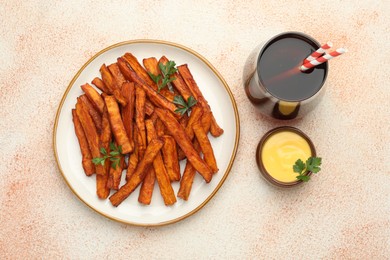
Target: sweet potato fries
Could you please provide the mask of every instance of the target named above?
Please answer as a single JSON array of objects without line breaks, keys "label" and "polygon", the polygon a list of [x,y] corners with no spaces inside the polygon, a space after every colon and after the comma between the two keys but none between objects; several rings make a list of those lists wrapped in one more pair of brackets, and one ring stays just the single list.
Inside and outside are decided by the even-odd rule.
[{"label": "sweet potato fries", "polygon": [[[87,177],[96,174],[97,196],[101,199],[108,198],[113,206],[118,206],[140,186],[138,198],[138,202],[148,206],[157,193],[153,191],[157,183],[165,205],[173,205],[180,198],[188,201],[195,174],[199,173],[206,183],[210,182],[214,174],[218,172],[218,166],[208,132],[215,138],[223,134],[223,129],[218,125],[206,100],[186,64],[178,66],[166,57],[151,57],[143,59],[141,64],[133,54],[126,53],[111,64],[101,64],[99,76],[92,79],[91,84],[86,83],[81,86],[83,93],[78,98],[72,113],[75,131],[80,146],[82,166]],[[180,181],[180,187],[176,196],[173,183]],[[185,169],[180,169],[180,165],[185,165]]]}]

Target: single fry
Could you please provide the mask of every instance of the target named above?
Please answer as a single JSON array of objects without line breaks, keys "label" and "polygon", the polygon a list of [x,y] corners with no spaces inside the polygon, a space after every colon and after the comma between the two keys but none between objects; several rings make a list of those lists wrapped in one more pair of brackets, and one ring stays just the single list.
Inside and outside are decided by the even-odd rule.
[{"label": "single fry", "polygon": [[138,129],[136,125],[134,127],[133,143],[134,141],[134,149],[132,153],[130,154],[128,162],[128,166],[126,174],[126,181],[128,181],[135,170],[138,164],[139,160],[138,148],[139,144],[137,143],[141,142],[141,138],[138,132]]},{"label": "single fry", "polygon": [[[188,123],[185,129],[187,134],[191,140],[192,140],[194,136],[193,125],[193,124],[201,119],[203,114],[203,111],[200,105],[197,105],[192,108]],[[206,132],[208,132],[207,130]]]},{"label": "single fry", "polygon": [[130,153],[133,149],[127,136],[121,117],[119,110],[119,107],[114,97],[112,96],[107,96],[104,98],[107,109],[109,116],[110,125],[116,141],[122,148],[122,154]]},{"label": "single fry", "polygon": [[156,106],[167,109],[178,116],[179,118],[179,115],[175,113],[176,107],[174,104],[158,93],[143,80],[133,71],[129,68],[126,61],[122,58],[118,58],[118,62],[117,63],[122,73],[125,77],[125,78],[138,84],[142,87],[148,96],[149,98]]},{"label": "single fry", "polygon": [[138,164],[138,149],[136,145],[133,152],[133,153],[130,154],[128,163],[128,167],[126,173],[126,180],[129,180],[131,176],[134,172]]},{"label": "single fry", "polygon": [[[159,75],[161,75],[160,69],[158,67],[158,63],[156,58],[154,57],[150,57],[152,58],[143,59],[143,61],[142,61],[146,70],[145,71],[145,72],[150,73],[156,76]],[[147,82],[156,92],[158,89],[158,87],[156,83],[151,79],[149,75],[148,74],[147,79],[145,79],[146,84]],[[126,57],[125,59],[127,60]],[[141,78],[143,78],[142,76]],[[161,83],[161,80],[160,81]]]},{"label": "single fry", "polygon": [[122,95],[115,79],[112,75],[104,63],[100,68],[100,72],[102,77],[102,79],[105,85],[109,90],[115,97],[118,102],[123,106],[125,106],[127,103],[126,99]]},{"label": "single fry", "polygon": [[176,79],[172,81],[172,84],[174,87],[180,94],[186,100],[184,101],[188,101],[189,97],[192,96],[191,92],[188,88],[186,84],[181,75],[177,72],[173,75],[175,78]]},{"label": "single fry", "polygon": [[112,95],[114,92],[114,90],[118,89],[117,83],[116,82],[112,75],[104,63],[100,68],[100,72],[102,77],[102,82],[103,80],[104,84],[110,92]]},{"label": "single fry", "polygon": [[127,105],[123,107],[122,108],[122,118],[125,129],[130,142],[131,147],[134,147],[133,134],[133,123],[135,104],[135,86],[133,82],[125,82],[122,87],[122,93],[124,97],[127,101]]},{"label": "single fry", "polygon": [[175,139],[171,136],[167,135],[164,135],[161,137],[164,142],[164,145],[162,149],[162,153],[164,162],[168,176],[171,181],[179,181],[181,177],[180,172],[180,167],[177,152]]},{"label": "single fry", "polygon": [[149,205],[151,202],[152,197],[154,189],[156,176],[155,173],[155,171],[153,167],[150,167],[142,183],[138,199],[139,202],[146,205]]},{"label": "single fry", "polygon": [[[192,187],[193,182],[196,172],[196,170],[188,160],[187,160],[184,172],[180,182],[180,187],[177,196],[182,199],[187,201],[189,197]],[[194,142],[194,147],[199,154],[200,152],[200,146],[196,139]]]},{"label": "single fry", "polygon": [[217,137],[223,134],[223,130],[217,123],[207,102],[200,90],[191,73],[189,69],[187,64],[185,64],[177,67],[180,74],[196,100],[201,104],[205,114],[210,113],[211,113],[211,124],[210,131],[213,136]]},{"label": "single fry", "polygon": [[120,90],[122,89],[122,84],[126,82],[126,80],[123,75],[120,71],[118,65],[116,63],[112,63],[114,64],[111,64],[107,67],[116,82],[117,85]]},{"label": "single fry", "polygon": [[[192,95],[186,84],[178,72],[175,73],[171,76],[174,78],[175,78],[172,82],[173,87],[176,89],[185,100],[186,101],[188,101],[188,98]],[[163,56],[162,56],[159,61],[159,63],[165,64],[169,61],[167,57]]]},{"label": "single fry", "polygon": [[112,166],[112,162],[110,168],[108,181],[107,184],[107,188],[113,189],[114,190],[118,190],[122,174],[123,168],[124,156],[121,156],[120,161],[116,166],[114,169]]},{"label": "single fry", "polygon": [[104,101],[103,99],[100,95],[92,86],[87,83],[81,86],[81,87],[84,92],[93,105],[98,111],[101,115],[103,112],[104,105]]},{"label": "single fry", "polygon": [[[187,113],[185,113],[179,120],[180,125],[182,125],[185,130],[188,123],[189,119],[189,118]],[[180,147],[178,145],[177,149],[178,155],[180,159],[181,160],[186,158],[185,154],[184,153]],[[189,139],[192,140],[192,138]]]},{"label": "single fry", "polygon": [[146,141],[145,117],[145,104],[146,96],[144,90],[138,85],[136,85],[135,94],[136,94],[135,107],[135,120],[138,130],[138,132],[141,137],[142,142],[139,144],[138,151],[140,156],[142,157],[145,151],[147,142]]},{"label": "single fry", "polygon": [[186,164],[184,172],[180,182],[180,187],[178,192],[177,195],[180,198],[187,201],[189,197],[191,190],[193,182],[196,172],[196,170],[188,160],[186,163]]},{"label": "single fry", "polygon": [[212,120],[212,116],[211,112],[207,111],[205,112],[204,112],[202,117],[201,120],[203,127],[206,133],[208,133],[210,130]]},{"label": "single fry", "polygon": [[109,196],[110,190],[107,186],[107,182],[109,175],[98,175],[97,173],[96,178],[96,186],[97,194],[98,198],[102,199],[106,199]]},{"label": "single fry", "polygon": [[202,94],[189,69],[187,64],[184,64],[177,67],[177,68],[179,72],[182,77],[188,88],[191,92],[193,97],[197,100],[200,98],[198,97],[203,97],[203,94]]},{"label": "single fry", "polygon": [[85,94],[79,97],[81,101],[91,117],[96,127],[98,133],[102,132],[101,131],[102,125],[102,119],[101,115],[95,108]]},{"label": "single fry", "polygon": [[100,139],[101,147],[103,147],[107,150],[109,146],[111,139],[112,134],[109,120],[109,116],[106,105],[103,110],[102,121],[102,130],[100,135]]},{"label": "single fry", "polygon": [[193,124],[193,129],[196,137],[200,145],[202,152],[204,156],[204,160],[214,173],[218,172],[218,169],[213,149],[205,131],[204,130],[203,126],[200,121],[198,121]]},{"label": "single fry", "polygon": [[[192,140],[194,136],[193,131],[191,126],[191,131],[187,130],[189,122],[189,118],[186,112],[181,119],[180,119],[179,123],[182,125],[186,132],[190,140]],[[186,158],[186,156],[180,147],[177,147],[178,157],[179,160],[182,160]],[[191,116],[193,113],[194,112],[191,112]]]},{"label": "single fry", "polygon": [[210,133],[215,137],[217,137],[223,134],[224,132],[224,130],[220,127],[216,121],[215,117],[212,114],[211,118],[211,122]]},{"label": "single fry", "polygon": [[[146,97],[145,93],[142,88],[138,86],[136,89],[136,122],[138,130],[142,128],[139,132],[141,138],[140,140],[141,142],[139,146],[140,148],[140,155],[142,159],[142,157],[145,151],[146,147],[146,136],[145,119],[144,121],[145,113],[145,105]],[[142,183],[138,199],[139,202],[148,206],[151,202],[152,196],[153,194],[156,176],[154,168],[150,167]]]},{"label": "single fry", "polygon": [[[110,160],[106,159],[104,163],[104,175],[100,178],[96,177],[96,185],[97,193],[99,198],[104,199],[108,197],[111,188],[113,188],[113,181],[114,183],[113,175],[114,175],[111,171],[111,164]],[[100,135],[100,147],[104,148],[108,155],[110,152],[110,144],[112,136],[111,128],[110,124],[109,117],[106,104],[103,109],[102,124],[102,131]]]},{"label": "single fry", "polygon": [[92,81],[91,83],[94,85],[103,92],[108,94],[112,94],[113,93],[109,91],[111,90],[109,90],[101,79],[97,77],[95,77]]},{"label": "single fry", "polygon": [[187,158],[198,172],[201,174],[207,183],[211,181],[212,175],[212,171],[209,167],[201,158],[194,148],[189,138],[185,132],[185,130],[179,123],[175,118],[169,111],[162,109],[156,108],[155,111],[166,127],[171,134],[175,139],[178,144],[183,151]]},{"label": "single fry", "polygon": [[151,58],[147,58],[143,59],[143,64],[147,72],[151,73],[155,75],[161,75],[161,73],[158,66],[158,62],[156,58],[154,57],[149,57]]},{"label": "single fry", "polygon": [[163,141],[158,139],[153,139],[149,144],[146,150],[145,155],[138,165],[135,171],[131,176],[127,183],[121,187],[118,191],[109,198],[113,206],[117,206],[131,194],[143,180],[149,168],[152,164],[156,156],[161,149],[163,145]]},{"label": "single fry", "polygon": [[[162,156],[160,152],[158,152],[153,162],[153,166],[156,176],[158,184],[159,184],[160,192],[166,205],[171,205],[175,203],[176,202],[176,198],[174,192],[174,191],[170,183],[170,179],[163,162]],[[152,120],[146,120],[145,123],[147,130],[147,134],[148,140],[149,142],[157,138],[157,134],[154,127]]]},{"label": "single fry", "polygon": [[[180,123],[185,129],[186,133],[188,136],[190,140],[192,140],[194,136],[194,134],[192,128],[192,122],[189,121],[192,116],[192,121],[194,121],[194,116],[198,117],[199,110],[194,113],[192,110],[190,118],[187,114],[184,114],[182,118],[180,119]],[[177,148],[178,154],[178,159],[181,160],[185,159],[186,157],[186,156],[180,147]],[[194,108],[196,107],[199,107],[199,104],[192,109],[193,110],[198,110]],[[191,123],[191,126],[188,125]]]},{"label": "single fry", "polygon": [[[110,149],[109,144],[110,144],[112,137],[111,127],[109,121],[109,117],[108,113],[107,108],[108,107],[104,106],[102,118],[102,130],[100,136],[100,147],[104,148],[109,155]],[[109,175],[110,167],[110,161],[106,159],[104,167],[104,175]],[[99,181],[103,182],[104,178]],[[105,179],[106,181],[107,183],[107,179]]]},{"label": "single fry", "polygon": [[88,177],[89,176],[96,172],[95,171],[95,166],[92,162],[92,157],[86,137],[83,129],[75,109],[72,109],[72,117],[75,129],[75,132],[79,143],[82,156],[82,165],[85,173]]},{"label": "single fry", "polygon": [[[105,199],[109,196],[110,190],[108,183],[110,177],[109,173],[110,173],[111,164],[110,160],[106,160],[103,167],[104,171],[104,175],[96,175],[96,192],[99,198],[101,199]],[[107,144],[106,150],[108,154],[109,152],[110,154],[110,149],[109,144]],[[111,135],[110,136],[110,140],[109,138],[108,143],[110,142],[111,140]],[[104,147],[102,141],[101,143],[102,147]],[[107,114],[107,110],[105,109],[106,114]],[[102,133],[101,135],[101,141],[102,139]],[[108,120],[108,115],[106,117]],[[111,130],[110,129],[110,134],[111,134]]]},{"label": "single fry", "polygon": [[[107,184],[109,178],[110,166],[110,161],[106,159],[104,166],[103,165],[104,174],[102,175],[96,175],[96,184],[97,194],[100,199],[106,199],[110,193],[110,189]],[[111,130],[107,108],[104,104],[104,106],[102,118],[102,130],[100,136],[100,147],[105,148],[108,154],[110,153],[109,143],[110,143],[112,135]]]},{"label": "single fry", "polygon": [[[76,105],[76,112],[81,124],[83,129],[91,152],[92,158],[97,158],[101,156],[99,148],[99,137],[97,132],[96,127],[92,120],[92,119],[81,101],[78,97]],[[104,174],[104,170],[102,165],[95,165],[96,173],[97,174],[105,175]]]}]

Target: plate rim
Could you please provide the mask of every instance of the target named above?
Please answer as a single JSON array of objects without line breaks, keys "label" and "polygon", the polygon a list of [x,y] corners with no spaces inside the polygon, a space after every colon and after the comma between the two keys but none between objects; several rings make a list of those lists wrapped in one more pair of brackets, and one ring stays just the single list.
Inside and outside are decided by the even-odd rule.
[{"label": "plate rim", "polygon": [[[94,211],[111,220],[121,223],[135,226],[150,227],[157,227],[175,223],[185,219],[194,214],[204,207],[214,196],[223,184],[230,173],[232,167],[236,156],[240,137],[240,123],[237,105],[234,97],[227,83],[223,77],[209,61],[197,52],[183,45],[176,43],[162,40],[150,39],[136,39],[134,40],[129,40],[116,43],[104,48],[88,59],[72,78],[63,95],[57,109],[54,123],[53,134],[53,142],[52,142],[55,160],[58,168],[67,185],[80,201]],[[235,117],[236,129],[235,141],[232,155],[225,171],[224,175],[210,195],[201,203],[188,213],[170,220],[153,223],[139,223],[125,220],[110,216],[99,210],[88,203],[73,189],[63,171],[58,156],[56,139],[59,117],[61,113],[63,105],[68,94],[74,83],[87,66],[94,60],[101,55],[106,52],[117,47],[134,44],[140,44],[138,43],[159,44],[171,46],[181,49],[195,56],[207,65],[222,83],[230,98],[233,108]]]}]

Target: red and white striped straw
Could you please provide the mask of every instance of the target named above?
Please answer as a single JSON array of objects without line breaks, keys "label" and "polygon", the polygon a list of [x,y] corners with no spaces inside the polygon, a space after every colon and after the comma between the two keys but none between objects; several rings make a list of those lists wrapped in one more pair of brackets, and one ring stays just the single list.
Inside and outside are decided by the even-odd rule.
[{"label": "red and white striped straw", "polygon": [[300,66],[300,70],[302,71],[306,71],[307,70],[323,63],[346,52],[347,52],[347,49],[343,48],[339,48],[339,49],[328,54],[328,53],[315,59]]},{"label": "red and white striped straw", "polygon": [[315,51],[304,60],[303,63],[306,63],[315,59],[323,55],[327,49],[331,48],[334,45],[330,42],[328,42]]}]

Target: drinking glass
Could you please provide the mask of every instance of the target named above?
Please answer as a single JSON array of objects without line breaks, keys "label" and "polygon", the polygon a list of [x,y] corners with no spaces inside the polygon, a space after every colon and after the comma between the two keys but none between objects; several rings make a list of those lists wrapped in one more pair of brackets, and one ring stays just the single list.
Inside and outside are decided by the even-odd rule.
[{"label": "drinking glass", "polygon": [[304,59],[321,46],[314,38],[300,32],[286,32],[275,36],[263,44],[254,49],[247,59],[244,70],[245,91],[249,100],[261,113],[270,117],[283,120],[288,120],[302,117],[314,109],[318,104],[323,96],[328,70],[328,62],[324,63],[306,71],[302,72],[299,68],[303,63]]}]

